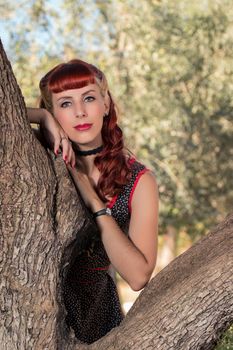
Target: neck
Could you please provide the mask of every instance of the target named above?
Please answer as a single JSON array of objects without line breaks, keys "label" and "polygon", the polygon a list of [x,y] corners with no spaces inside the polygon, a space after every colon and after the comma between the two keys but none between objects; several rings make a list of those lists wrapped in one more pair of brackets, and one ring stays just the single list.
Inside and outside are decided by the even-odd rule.
[{"label": "neck", "polygon": [[73,144],[73,148],[77,157],[77,163],[81,166],[83,171],[89,176],[90,176],[94,173],[95,169],[94,161],[96,156],[97,155],[102,151],[103,147],[103,145],[100,146],[93,149],[80,150],[76,144]]}]

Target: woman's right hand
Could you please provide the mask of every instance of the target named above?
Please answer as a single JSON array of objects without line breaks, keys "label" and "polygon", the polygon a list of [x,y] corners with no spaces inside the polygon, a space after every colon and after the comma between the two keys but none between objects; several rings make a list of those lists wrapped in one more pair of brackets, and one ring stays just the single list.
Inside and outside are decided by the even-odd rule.
[{"label": "woman's right hand", "polygon": [[41,119],[40,124],[43,130],[44,135],[47,141],[53,148],[55,154],[58,155],[60,148],[62,151],[63,160],[67,163],[65,164],[70,164],[73,168],[75,165],[75,154],[73,150],[72,146],[68,138],[68,137],[58,122],[54,118],[51,113],[44,109],[43,112],[43,117],[41,117]]},{"label": "woman's right hand", "polygon": [[59,124],[54,118],[51,113],[49,113],[46,109],[42,108],[33,108],[27,107],[27,113],[30,123],[35,123],[40,125],[43,130],[43,133],[46,139],[46,140],[53,149],[55,154],[57,155],[60,149],[62,152],[63,160],[68,164],[70,164],[73,168],[75,165],[75,154],[73,150],[72,146],[66,134]]}]

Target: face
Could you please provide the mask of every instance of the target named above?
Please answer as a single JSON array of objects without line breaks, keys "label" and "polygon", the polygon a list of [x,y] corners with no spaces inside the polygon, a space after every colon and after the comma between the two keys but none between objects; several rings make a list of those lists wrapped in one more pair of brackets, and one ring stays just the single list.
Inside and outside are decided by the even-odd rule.
[{"label": "face", "polygon": [[82,88],[63,91],[59,93],[52,93],[53,114],[70,139],[78,145],[81,150],[89,149],[97,147],[102,144],[102,140],[101,131],[103,123],[104,114],[108,112],[106,100],[101,93],[98,84],[90,84]]}]

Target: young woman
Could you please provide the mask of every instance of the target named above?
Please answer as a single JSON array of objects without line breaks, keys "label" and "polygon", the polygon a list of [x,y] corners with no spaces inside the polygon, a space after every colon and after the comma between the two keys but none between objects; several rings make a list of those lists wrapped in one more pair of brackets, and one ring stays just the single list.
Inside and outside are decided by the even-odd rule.
[{"label": "young woman", "polygon": [[63,158],[76,186],[80,193],[86,205],[92,213],[100,232],[99,240],[94,244],[90,241],[90,248],[78,255],[68,274],[64,288],[64,300],[67,311],[67,322],[74,330],[77,338],[84,342],[90,343],[98,339],[122,321],[122,313],[115,285],[109,273],[110,264],[126,280],[133,290],[140,290],[147,284],[155,267],[157,246],[158,206],[158,193],[156,181],[152,172],[134,158],[124,146],[122,132],[117,123],[117,112],[104,74],[94,66],[80,60],[73,60],[67,63],[58,65],[45,75],[40,82],[41,96],[41,109],[28,109],[30,122],[39,122],[48,131],[56,153],[61,143],[63,151]]}]

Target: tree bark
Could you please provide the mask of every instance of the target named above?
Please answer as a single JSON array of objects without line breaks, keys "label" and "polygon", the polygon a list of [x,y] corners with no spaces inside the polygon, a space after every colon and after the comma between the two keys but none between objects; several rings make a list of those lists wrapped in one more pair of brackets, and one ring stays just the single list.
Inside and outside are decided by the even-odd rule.
[{"label": "tree bark", "polygon": [[0,293],[1,299],[0,308],[1,316],[0,341],[2,350],[46,350],[76,350],[95,349],[122,350],[126,349],[143,350],[155,349],[164,350],[206,350],[213,349],[219,336],[233,321],[233,215],[228,216],[225,221],[186,252],[172,262],[154,278],[143,291],[121,325],[95,343],[88,346],[77,342],[72,332],[67,329],[64,321],[65,315],[61,291],[67,267],[77,252],[85,243],[85,237],[90,235],[94,238],[98,231],[82,202],[60,157],[54,159],[51,152],[45,150],[34,136],[27,118],[24,102],[1,43],[0,44],[0,70],[1,74],[0,89],[1,112],[0,131],[0,211],[1,226],[0,267],[1,274]]}]

